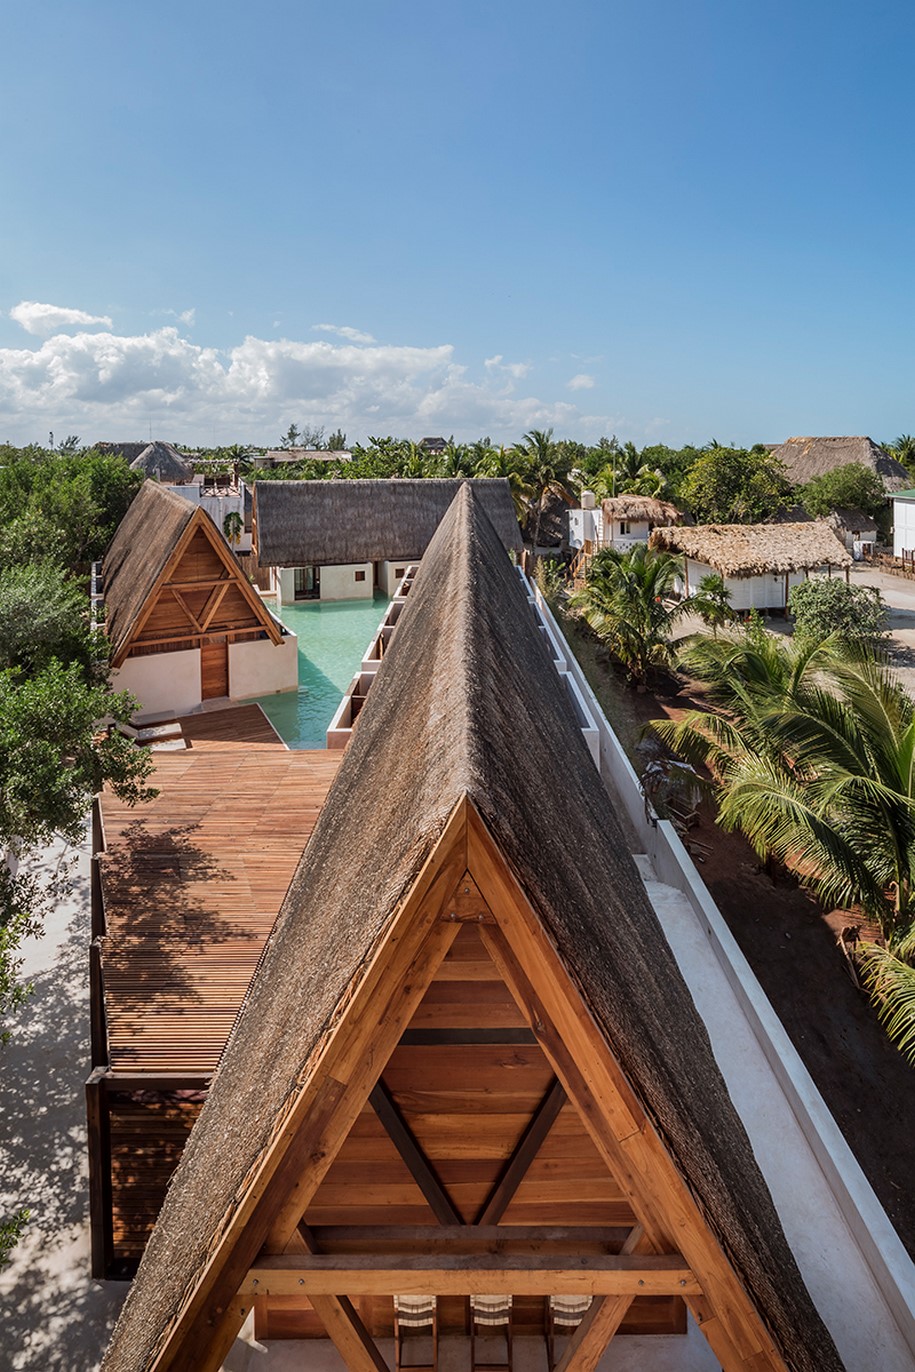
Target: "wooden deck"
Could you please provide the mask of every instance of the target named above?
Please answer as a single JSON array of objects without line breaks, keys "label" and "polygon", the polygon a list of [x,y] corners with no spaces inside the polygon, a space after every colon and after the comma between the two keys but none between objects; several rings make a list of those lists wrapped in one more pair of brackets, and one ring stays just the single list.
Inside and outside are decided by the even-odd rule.
[{"label": "wooden deck", "polygon": [[342,755],[326,751],[290,751],[278,740],[257,706],[194,716],[185,731],[192,745],[187,751],[157,754],[154,782],[160,794],[153,802],[131,810],[107,792],[101,800],[107,847],[99,862],[107,926],[101,961],[111,1070],[205,1074],[214,1070],[254,968]]},{"label": "wooden deck", "polygon": [[205,1098],[205,1079],[215,1068],[262,949],[343,754],[335,751],[289,751],[256,704],[188,716],[181,721],[188,750],[154,753],[156,800],[131,810],[106,791],[101,803],[106,845],[98,864],[108,933],[101,941],[101,973],[111,1079],[104,1093],[111,1206],[95,1223],[109,1234],[108,1273],[124,1277],[135,1270],[189,1132]]}]

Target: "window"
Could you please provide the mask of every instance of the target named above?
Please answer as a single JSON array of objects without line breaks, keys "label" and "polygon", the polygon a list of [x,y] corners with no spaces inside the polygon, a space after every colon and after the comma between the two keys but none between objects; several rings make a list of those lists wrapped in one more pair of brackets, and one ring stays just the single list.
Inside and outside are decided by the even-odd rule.
[{"label": "window", "polygon": [[355,582],[365,582],[366,578],[366,574],[364,570],[360,570],[355,572]]},{"label": "window", "polygon": [[626,520],[620,520],[620,535],[628,535],[630,532],[630,521]]},{"label": "window", "polygon": [[395,577],[399,579],[405,576],[406,568],[395,568]]}]

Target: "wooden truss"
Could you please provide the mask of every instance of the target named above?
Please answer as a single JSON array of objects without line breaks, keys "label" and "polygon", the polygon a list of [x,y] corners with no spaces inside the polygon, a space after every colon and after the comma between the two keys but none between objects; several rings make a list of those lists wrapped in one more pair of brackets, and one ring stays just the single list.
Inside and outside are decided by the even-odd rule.
[{"label": "wooden truss", "polygon": [[[353,1296],[435,1293],[587,1294],[595,1297],[558,1365],[559,1372],[592,1372],[637,1295],[682,1296],[725,1372],[787,1372],[786,1365],[726,1255],[632,1090],[547,935],[474,806],[462,799],[338,1022],[316,1066],[268,1150],[170,1331],[154,1365],[158,1369],[218,1369],[255,1300],[269,1295],[306,1296],[352,1372],[386,1372],[386,1365],[352,1301]],[[437,1032],[409,1029],[414,1012],[464,923],[476,924],[486,948],[526,1020],[526,1030],[464,1030],[465,1035],[508,1034],[539,1045],[556,1076],[472,1223],[465,1223],[384,1082],[384,1068],[399,1043]],[[637,1222],[623,1229],[530,1227],[499,1224],[565,1101],[571,1103],[630,1205]],[[403,1228],[308,1226],[306,1211],[368,1100],[435,1215],[438,1225]]]}]

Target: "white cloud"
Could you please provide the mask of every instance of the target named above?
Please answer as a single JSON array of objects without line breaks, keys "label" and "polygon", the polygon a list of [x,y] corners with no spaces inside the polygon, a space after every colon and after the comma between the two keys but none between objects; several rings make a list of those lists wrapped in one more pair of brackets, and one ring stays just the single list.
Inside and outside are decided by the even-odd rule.
[{"label": "white cloud", "polygon": [[504,363],[502,354],[498,354],[484,360],[484,365],[490,372],[501,372],[517,380],[522,379],[530,370],[530,365],[526,363]]},{"label": "white cloud", "polygon": [[557,427],[568,433],[581,433],[581,415],[574,404],[517,394],[517,375],[504,366],[472,368],[456,359],[453,346],[421,347],[358,343],[353,340],[269,340],[250,336],[226,352],[193,343],[174,324],[135,336],[120,336],[112,332],[59,334],[31,347],[0,349],[0,435],[15,442],[26,442],[50,429],[81,434],[86,441],[103,437],[125,439],[148,432],[150,424],[175,442],[272,442],[291,421],[342,429],[354,440],[373,434],[414,435],[440,431],[471,439],[489,432],[508,442],[531,427]]},{"label": "white cloud", "polygon": [[42,336],[48,336],[60,330],[80,326],[102,325],[112,328],[112,319],[107,316],[94,316],[81,310],[32,301],[22,301],[10,310],[10,317],[30,334]]},{"label": "white cloud", "polygon": [[572,377],[567,384],[567,388],[574,391],[592,389],[595,385],[595,380],[593,376],[583,373],[579,373]]},{"label": "white cloud", "polygon": [[196,310],[192,307],[178,314],[177,319],[189,327],[193,327],[196,320]]},{"label": "white cloud", "polygon": [[372,344],[377,341],[372,335],[349,326],[338,326],[324,323],[311,326],[314,331],[330,333],[358,344]]}]

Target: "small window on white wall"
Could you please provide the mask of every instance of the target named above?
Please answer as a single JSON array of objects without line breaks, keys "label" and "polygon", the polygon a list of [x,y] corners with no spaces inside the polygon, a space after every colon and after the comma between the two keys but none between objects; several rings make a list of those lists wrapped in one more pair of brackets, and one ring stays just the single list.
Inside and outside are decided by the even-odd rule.
[{"label": "small window on white wall", "polygon": [[364,570],[355,571],[354,578],[356,582],[364,582],[366,579],[366,574]]}]

